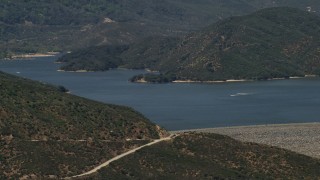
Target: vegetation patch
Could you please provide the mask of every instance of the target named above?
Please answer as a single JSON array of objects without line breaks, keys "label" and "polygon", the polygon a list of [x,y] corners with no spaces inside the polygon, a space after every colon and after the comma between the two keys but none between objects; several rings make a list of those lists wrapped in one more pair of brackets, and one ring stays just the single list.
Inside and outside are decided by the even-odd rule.
[{"label": "vegetation patch", "polygon": [[2,0],[0,6],[0,58],[11,57],[18,54],[33,53],[45,53],[49,51],[61,51],[66,52],[93,46],[108,44],[114,45],[119,44],[128,44],[149,36],[157,35],[160,36],[179,36],[188,32],[193,31],[225,18],[232,16],[243,15],[262,8],[278,6],[289,6],[311,11],[319,14],[320,10],[318,1],[314,0],[293,0],[289,1],[285,0],[272,1],[268,0],[260,0],[259,3],[251,0],[228,0],[224,1],[216,0],[190,0],[186,1],[176,0],[166,0],[162,1],[154,0],[141,0],[137,1],[127,0],[116,1],[112,0],[57,0],[53,1],[21,0]]},{"label": "vegetation patch", "polygon": [[320,161],[316,159],[279,148],[251,143],[244,143],[225,136],[214,134],[206,134],[189,133],[179,136],[170,142],[164,142],[140,150],[134,154],[115,162],[111,163],[109,167],[104,168],[98,172],[100,173],[93,177],[89,177],[86,179],[101,179],[105,178],[112,179],[207,179],[318,179],[320,175],[319,169],[320,165]]},{"label": "vegetation patch", "polygon": [[[320,63],[319,45],[320,39],[319,33],[320,29],[320,17],[312,13],[292,8],[282,7],[264,9],[248,15],[228,18],[205,28],[203,30],[192,33],[181,38],[175,38],[169,37],[163,38],[159,37],[149,38],[129,46],[129,48],[118,56],[121,59],[118,67],[135,68],[147,68],[151,70],[160,72],[157,77],[153,74],[140,75],[130,80],[134,81],[144,79],[145,81],[162,83],[171,82],[175,80],[194,81],[212,81],[234,79],[244,79],[263,80],[277,78],[288,78],[291,76],[303,77],[310,74],[319,75]],[[83,52],[74,52],[75,58],[64,59],[68,63],[61,68],[66,69],[95,61],[90,59],[86,58],[79,61],[80,57],[85,57],[88,55]],[[102,62],[107,63],[108,59],[105,58]],[[102,50],[100,54],[105,54]]]},{"label": "vegetation patch", "polygon": [[0,72],[0,173],[0,177],[5,177],[4,179],[12,178],[16,179],[24,176],[40,178],[48,178],[51,174],[60,177],[64,177],[81,173],[121,153],[149,142],[153,139],[157,139],[168,134],[164,130],[152,123],[139,113],[128,107],[104,104],[89,100],[65,93],[65,88],[47,85],[40,83],[6,74]]}]

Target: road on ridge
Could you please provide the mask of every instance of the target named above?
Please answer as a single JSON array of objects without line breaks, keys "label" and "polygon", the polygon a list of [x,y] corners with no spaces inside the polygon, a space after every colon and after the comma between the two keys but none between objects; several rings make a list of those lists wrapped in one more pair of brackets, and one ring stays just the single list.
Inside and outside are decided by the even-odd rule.
[{"label": "road on ridge", "polygon": [[102,168],[107,166],[112,162],[122,158],[139,150],[147,146],[150,146],[163,141],[167,141],[172,139],[173,138],[177,136],[175,134],[171,134],[170,136],[163,138],[155,140],[149,143],[136,148],[128,151],[113,158],[107,161],[91,170],[81,174],[69,177],[63,178],[66,179],[70,179],[80,177],[86,176],[92,174],[96,172]]}]

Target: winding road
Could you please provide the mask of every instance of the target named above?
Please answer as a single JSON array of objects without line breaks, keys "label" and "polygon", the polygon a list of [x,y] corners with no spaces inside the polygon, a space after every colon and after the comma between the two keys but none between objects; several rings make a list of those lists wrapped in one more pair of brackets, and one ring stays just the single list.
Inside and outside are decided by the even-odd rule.
[{"label": "winding road", "polygon": [[119,155],[107,161],[91,170],[87,172],[77,175],[69,177],[63,178],[66,179],[70,179],[90,175],[96,172],[102,168],[107,166],[112,162],[118,160],[143,148],[147,146],[150,146],[163,141],[167,141],[172,139],[177,136],[175,134],[171,134],[170,136],[164,138],[158,139],[155,140],[149,143],[136,148]]}]

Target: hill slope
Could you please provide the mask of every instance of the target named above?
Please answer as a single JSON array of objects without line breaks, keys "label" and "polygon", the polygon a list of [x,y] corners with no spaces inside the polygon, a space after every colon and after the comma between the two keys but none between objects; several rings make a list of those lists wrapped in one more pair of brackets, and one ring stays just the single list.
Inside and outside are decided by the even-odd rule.
[{"label": "hill slope", "polygon": [[82,70],[93,71],[101,71],[119,67],[135,69],[140,69],[157,67],[157,65],[167,53],[174,49],[174,48],[181,38],[173,37],[169,37],[153,36],[149,37],[130,45],[107,45],[95,47],[86,48],[75,51],[69,54],[65,54],[56,61],[65,63],[60,67],[61,70],[72,71]]},{"label": "hill slope", "polygon": [[[0,179],[46,179],[50,178],[57,179],[82,173],[103,162],[117,155],[135,147],[148,143],[152,139],[167,135],[165,131],[148,121],[140,114],[127,107],[103,104],[75,96],[66,94],[64,88],[51,86],[5,74],[0,72]],[[187,133],[176,137],[173,141],[160,143],[150,147],[146,147],[118,161],[111,163],[109,167],[103,169],[88,179],[123,179],[160,178],[173,179],[186,178],[190,179],[215,178],[248,179],[281,178],[316,179],[320,177],[319,171],[320,161],[282,149],[251,143],[243,143],[224,136],[212,134],[199,134]]]},{"label": "hill slope", "polygon": [[182,80],[198,80],[202,81],[213,80],[238,79],[256,79],[279,78],[293,76],[303,76],[307,74],[320,74],[320,51],[319,46],[320,18],[312,14],[295,9],[287,8],[272,8],[259,11],[247,16],[229,18],[213,25],[200,32],[191,34],[187,36],[171,51],[166,54],[158,64],[158,69],[165,74],[175,74],[176,78]]},{"label": "hill slope", "polygon": [[[149,140],[158,138],[167,133],[149,121],[140,114],[127,107],[112,105],[107,105],[71,95],[58,91],[63,89],[20,78],[0,72],[0,166],[0,179],[17,178],[25,176],[41,178],[46,178],[50,175],[54,175],[60,177],[77,174],[100,163],[101,162],[136,146],[149,142]],[[127,141],[127,139],[132,139],[132,141]]]},{"label": "hill slope", "polygon": [[312,158],[279,148],[251,143],[244,143],[225,136],[213,134],[196,134],[192,133],[179,136],[170,142],[165,142],[140,150],[136,153],[118,161],[103,169],[94,177],[88,177],[88,179],[103,179],[107,177],[109,179],[201,179],[319,179],[320,173],[318,170],[320,166],[320,160]]},{"label": "hill slope", "polygon": [[110,0],[81,0],[77,1],[65,0],[50,1],[46,0],[37,1],[33,0],[24,1],[20,0],[11,1],[7,0],[3,0],[0,5],[0,57],[7,56],[13,53],[40,52],[53,51],[65,51],[102,44],[127,44],[143,37],[154,35],[178,35],[207,26],[212,23],[230,16],[247,14],[261,8],[277,6],[289,6],[311,11],[320,12],[320,3],[316,0],[304,0],[306,1],[294,0],[289,1],[283,0],[262,0],[258,3],[250,0],[227,0],[223,1],[217,0],[165,0],[161,1],[155,0],[122,0],[118,1]]},{"label": "hill slope", "polygon": [[[314,14],[296,9],[290,8],[268,8],[249,15],[237,17],[232,17],[214,24],[201,31],[195,32],[188,35],[183,38],[156,38],[152,40],[147,40],[131,45],[129,49],[117,55],[123,59],[120,66],[131,68],[149,68],[153,70],[160,71],[163,75],[159,77],[141,76],[136,77],[134,80],[144,78],[148,81],[171,81],[176,79],[181,80],[208,81],[215,80],[238,79],[258,79],[279,78],[293,76],[303,76],[307,74],[320,74],[320,51],[319,46],[320,18]],[[61,60],[76,64],[89,63],[90,59],[83,58],[82,61],[78,61],[79,58],[68,58],[67,56]],[[86,57],[86,54],[81,52],[74,52],[79,57]],[[68,70],[73,68],[68,64],[62,68]],[[103,54],[103,48],[101,48],[101,54]]]}]

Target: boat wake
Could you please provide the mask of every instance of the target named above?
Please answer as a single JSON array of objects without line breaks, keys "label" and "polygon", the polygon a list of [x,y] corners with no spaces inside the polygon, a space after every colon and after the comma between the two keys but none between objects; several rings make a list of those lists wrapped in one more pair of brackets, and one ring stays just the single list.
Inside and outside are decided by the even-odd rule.
[{"label": "boat wake", "polygon": [[231,97],[242,96],[246,96],[251,94],[249,93],[238,93],[230,95]]}]

